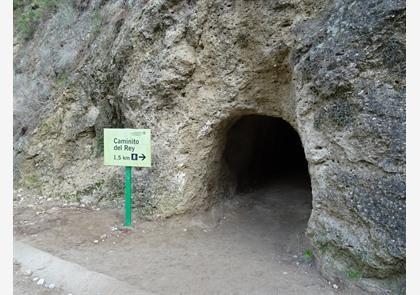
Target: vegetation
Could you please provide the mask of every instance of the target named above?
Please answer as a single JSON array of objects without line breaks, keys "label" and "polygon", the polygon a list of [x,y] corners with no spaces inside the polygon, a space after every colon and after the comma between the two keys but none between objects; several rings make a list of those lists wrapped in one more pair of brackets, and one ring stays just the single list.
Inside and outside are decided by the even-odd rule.
[{"label": "vegetation", "polygon": [[17,33],[21,35],[24,40],[28,40],[32,37],[36,27],[40,21],[47,13],[56,10],[61,0],[13,0],[14,20],[14,24]]},{"label": "vegetation", "polygon": [[348,270],[346,273],[347,277],[352,280],[357,280],[361,278],[362,276],[361,272],[356,270]]},{"label": "vegetation", "polygon": [[64,72],[60,72],[56,77],[55,82],[55,86],[59,88],[65,85],[69,78],[69,76],[66,72],[62,71]]},{"label": "vegetation", "polygon": [[304,256],[307,258],[312,258],[313,257],[313,253],[311,249],[308,249],[304,252]]},{"label": "vegetation", "polygon": [[95,34],[99,32],[101,28],[102,22],[102,17],[99,11],[100,10],[95,10],[94,12],[91,20],[92,24],[92,30]]}]

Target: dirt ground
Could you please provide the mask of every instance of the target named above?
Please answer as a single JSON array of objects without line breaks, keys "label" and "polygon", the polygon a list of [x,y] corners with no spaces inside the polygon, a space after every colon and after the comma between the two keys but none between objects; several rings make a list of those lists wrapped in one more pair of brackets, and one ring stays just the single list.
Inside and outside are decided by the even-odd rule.
[{"label": "dirt ground", "polygon": [[[274,183],[263,189],[244,194],[240,194],[204,213],[171,218],[163,221],[145,221],[134,212],[134,226],[131,231],[122,226],[123,209],[107,209],[77,204],[65,204],[20,190],[15,192],[14,203],[14,230],[15,238],[66,260],[77,263],[91,270],[103,273],[129,283],[142,289],[161,294],[364,294],[359,290],[350,289],[337,282],[328,282],[321,277],[315,267],[309,243],[304,233],[311,209],[310,189],[295,182]],[[15,294],[66,294],[61,289],[29,288],[36,285],[31,276],[25,276],[15,265]]]},{"label": "dirt ground", "polygon": [[14,263],[13,268],[13,286],[14,294],[19,295],[30,295],[34,294],[45,295],[66,295],[68,294],[61,289],[56,287],[52,288],[49,288],[49,284],[45,283],[41,286],[36,284],[41,278],[35,277],[37,276],[32,276],[30,272],[26,272],[29,270],[22,269],[18,263]]}]

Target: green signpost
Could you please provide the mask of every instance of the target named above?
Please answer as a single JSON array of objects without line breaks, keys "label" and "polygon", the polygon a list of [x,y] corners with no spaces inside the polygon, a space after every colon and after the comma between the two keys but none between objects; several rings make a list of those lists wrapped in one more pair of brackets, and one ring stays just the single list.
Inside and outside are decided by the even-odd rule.
[{"label": "green signpost", "polygon": [[150,129],[116,129],[104,128],[104,165],[125,166],[125,226],[132,226],[131,215],[131,167],[151,167],[151,134]]}]

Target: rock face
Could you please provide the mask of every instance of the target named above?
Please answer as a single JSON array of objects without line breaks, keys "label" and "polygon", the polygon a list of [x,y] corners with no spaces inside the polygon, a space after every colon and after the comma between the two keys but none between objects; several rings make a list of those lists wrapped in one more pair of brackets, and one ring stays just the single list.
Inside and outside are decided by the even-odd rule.
[{"label": "rock face", "polygon": [[43,194],[71,198],[115,199],[122,190],[122,169],[103,165],[103,127],[152,128],[153,152],[153,168],[133,171],[141,179],[142,211],[153,217],[163,217],[207,208],[234,191],[235,183],[224,162],[223,153],[229,128],[244,115],[257,114],[283,118],[299,133],[309,167],[313,198],[313,208],[307,231],[315,249],[317,261],[323,274],[330,279],[352,282],[374,293],[402,290],[405,274],[405,2],[397,0],[310,0],[232,1],[210,0],[111,1],[91,0],[62,5],[39,25],[32,39],[25,42],[15,37],[15,184],[41,190]]}]

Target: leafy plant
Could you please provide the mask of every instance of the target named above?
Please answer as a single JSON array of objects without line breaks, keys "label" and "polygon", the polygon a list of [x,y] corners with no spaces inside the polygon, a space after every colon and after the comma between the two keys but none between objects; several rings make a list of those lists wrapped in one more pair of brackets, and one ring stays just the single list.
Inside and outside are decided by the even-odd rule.
[{"label": "leafy plant", "polygon": [[14,11],[18,9],[24,5],[25,4],[23,0],[13,0],[13,9]]},{"label": "leafy plant", "polygon": [[34,0],[30,1],[20,0],[13,0],[14,18],[14,24],[17,32],[22,36],[24,40],[28,40],[32,37],[36,27],[42,18],[50,11],[57,8],[61,0]]},{"label": "leafy plant", "polygon": [[103,19],[101,14],[100,14],[99,10],[95,10],[93,13],[91,21],[92,29],[93,32],[98,33],[100,30],[102,23]]},{"label": "leafy plant", "polygon": [[360,279],[362,275],[360,271],[354,270],[348,270],[346,273],[346,274],[349,279],[356,280]]},{"label": "leafy plant", "polygon": [[67,73],[63,71],[64,72],[60,72],[57,76],[55,81],[55,85],[58,87],[63,87],[61,86],[65,85],[68,80],[69,77]]},{"label": "leafy plant", "polygon": [[313,258],[313,253],[311,249],[307,249],[304,253],[304,256],[307,258]]}]

